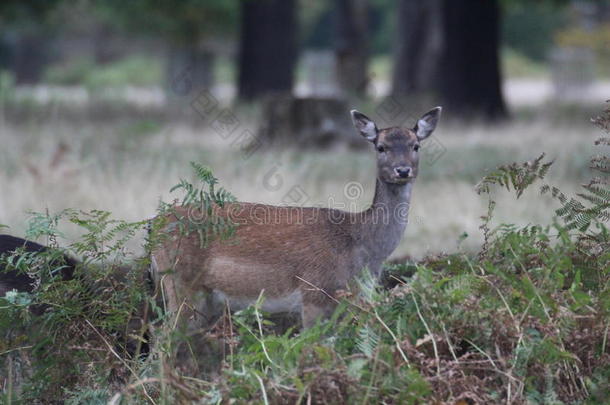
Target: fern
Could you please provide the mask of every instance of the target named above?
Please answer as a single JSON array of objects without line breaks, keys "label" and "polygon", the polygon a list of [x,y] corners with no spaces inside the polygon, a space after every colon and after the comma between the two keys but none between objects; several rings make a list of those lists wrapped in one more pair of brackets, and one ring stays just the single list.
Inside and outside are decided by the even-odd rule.
[{"label": "fern", "polygon": [[[601,175],[593,177],[589,183],[583,185],[583,191],[570,198],[556,187],[545,183],[541,188],[541,194],[549,194],[560,202],[561,206],[555,212],[563,221],[567,230],[577,230],[582,233],[586,233],[595,224],[604,224],[610,220],[610,190],[608,186],[610,182],[610,156],[597,156],[591,157],[590,168]],[[514,163],[507,165],[501,166],[483,178],[475,188],[478,194],[490,194],[492,186],[498,186],[515,191],[518,198],[523,194],[524,190],[536,181],[544,179],[554,161],[544,162],[544,153],[532,161],[520,164]],[[483,221],[481,228],[484,233],[485,241],[482,253],[486,251],[490,230],[489,226],[495,202],[490,198],[487,216],[482,217]],[[610,109],[606,109],[602,115],[592,121],[607,133],[610,133]],[[597,139],[594,145],[603,146],[610,146],[610,136],[605,136]]]},{"label": "fern", "polygon": [[216,237],[228,238],[234,234],[235,226],[231,220],[215,214],[215,207],[223,207],[227,204],[236,201],[235,197],[224,188],[216,190],[215,186],[219,182],[213,175],[211,169],[195,162],[190,162],[198,181],[202,184],[202,188],[197,187],[188,181],[183,179],[169,191],[184,190],[184,196],[181,202],[181,206],[189,206],[198,211],[196,218],[192,217],[193,211],[189,210],[189,215],[185,217],[177,215],[173,207],[164,204],[160,209],[160,213],[170,212],[175,213],[179,220],[177,225],[183,234],[187,235],[193,232],[197,233],[200,239],[201,247],[205,246],[210,240]]},{"label": "fern", "polygon": [[99,210],[93,210],[89,212],[74,210],[68,210],[63,212],[70,222],[85,230],[84,234],[79,241],[74,243],[72,247],[75,252],[93,260],[107,260],[113,255],[119,254],[127,242],[133,238],[137,232],[143,229],[147,223],[147,221],[130,222],[121,220],[112,219],[110,212]]},{"label": "fern", "polygon": [[176,185],[170,189],[170,193],[181,189],[186,192],[182,200],[182,205],[196,205],[202,208],[202,211],[208,211],[215,204],[222,207],[227,203],[236,201],[235,197],[229,192],[221,187],[217,192],[214,187],[219,181],[214,177],[211,169],[195,162],[190,162],[198,181],[204,185],[203,189],[197,188],[191,183],[183,179]]},{"label": "fern", "polygon": [[540,156],[533,160],[521,164],[515,163],[501,166],[491,173],[487,175],[476,185],[475,189],[479,195],[483,193],[489,194],[492,186],[498,186],[503,187],[510,191],[512,187],[516,192],[518,199],[522,194],[526,188],[532,184],[537,180],[541,180],[545,177],[554,161],[543,162],[545,155],[543,152]]},{"label": "fern", "polygon": [[[610,182],[610,156],[598,156],[591,157],[590,168],[595,172],[599,172],[600,176],[594,176],[589,183],[582,186],[584,191],[576,194],[576,198],[569,198],[555,187],[544,185],[541,190],[542,194],[549,193],[563,205],[555,212],[563,221],[568,230],[577,230],[582,233],[586,233],[595,224],[602,225],[610,220],[610,190],[608,186]],[[610,108],[607,108],[602,115],[594,119],[594,123],[608,134],[610,134]],[[610,136],[602,136],[593,143],[598,146],[610,146]],[[595,235],[586,235],[591,238]]]},{"label": "fern", "polygon": [[509,191],[512,189],[516,192],[516,197],[519,198],[527,188],[537,180],[542,180],[548,172],[554,161],[544,161],[545,153],[543,153],[533,160],[519,164],[515,162],[508,165],[499,166],[498,168],[484,177],[475,187],[475,191],[479,194],[487,194],[489,198],[486,216],[480,216],[483,222],[479,228],[483,231],[484,242],[479,253],[480,258],[485,257],[490,246],[490,238],[493,232],[490,226],[496,203],[491,196],[491,190],[493,186],[499,186],[505,188]]},{"label": "fern", "polygon": [[57,237],[63,237],[63,235],[57,228],[60,221],[64,216],[68,214],[70,210],[64,210],[52,215],[49,212],[41,213],[30,212],[29,226],[24,236],[28,239],[36,240],[42,237],[47,237],[50,246],[57,246]]},{"label": "fern", "polygon": [[362,272],[361,276],[356,279],[357,286],[361,296],[367,304],[372,305],[379,299],[379,295],[377,292],[377,280],[371,273],[367,267]]},{"label": "fern", "polygon": [[360,328],[358,332],[358,336],[356,341],[356,345],[359,351],[366,355],[367,357],[372,358],[379,344],[380,338],[377,332],[376,332],[370,325],[366,324]]}]

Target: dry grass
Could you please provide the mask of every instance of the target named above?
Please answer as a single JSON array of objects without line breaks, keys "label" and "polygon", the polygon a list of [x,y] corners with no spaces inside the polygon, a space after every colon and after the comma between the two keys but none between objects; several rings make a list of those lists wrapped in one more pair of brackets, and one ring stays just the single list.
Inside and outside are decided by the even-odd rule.
[{"label": "dry grass", "polygon": [[[18,123],[0,122],[0,223],[10,226],[9,233],[23,235],[29,211],[60,210],[65,208],[98,209],[111,211],[118,219],[137,220],[154,215],[159,199],[171,200],[168,189],[182,177],[191,178],[188,161],[197,161],[210,166],[223,185],[241,200],[280,204],[295,185],[307,195],[306,205],[344,204],[349,209],[361,209],[372,199],[374,176],[374,156],[371,150],[285,151],[258,151],[248,159],[244,159],[240,151],[215,133],[211,128],[123,119],[105,123],[71,124],[63,120],[50,120]],[[458,238],[465,232],[470,236],[462,243],[462,248],[470,250],[480,246],[479,217],[485,213],[486,201],[474,192],[474,186],[487,170],[504,163],[532,158],[543,152],[557,161],[550,175],[551,182],[568,191],[575,190],[586,176],[592,141],[598,136],[598,130],[588,122],[578,122],[570,126],[538,121],[517,120],[497,127],[452,125],[444,123],[436,135],[447,151],[434,165],[424,163],[414,194],[410,225],[396,255],[422,256],[429,252],[456,251]],[[552,217],[553,200],[538,197],[536,190],[530,190],[517,205],[512,195],[498,194],[497,220],[519,224],[548,223]],[[344,192],[345,185],[353,180],[362,184],[365,192],[359,199],[348,199]],[[75,237],[68,228],[67,238]],[[247,128],[256,129],[252,121]]]}]

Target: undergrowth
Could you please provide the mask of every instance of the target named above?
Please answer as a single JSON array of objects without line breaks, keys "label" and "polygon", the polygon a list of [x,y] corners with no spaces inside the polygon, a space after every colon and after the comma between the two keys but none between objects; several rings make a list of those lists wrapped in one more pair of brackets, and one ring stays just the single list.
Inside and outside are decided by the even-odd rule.
[{"label": "undergrowth", "polygon": [[[12,293],[0,301],[0,384],[3,402],[18,403],[65,401],[69,403],[198,403],[427,404],[604,404],[610,396],[610,238],[608,231],[608,157],[595,157],[591,163],[599,173],[577,196],[566,196],[544,180],[552,165],[542,156],[528,163],[502,166],[484,178],[476,190],[489,197],[489,209],[481,225],[486,241],[477,255],[458,254],[429,257],[419,262],[388,266],[383,289],[366,272],[359,281],[358,293],[346,291],[333,318],[305,331],[262,312],[260,302],[246,310],[225,314],[204,336],[202,343],[209,348],[203,361],[215,365],[199,376],[185,375],[178,368],[170,367],[173,349],[182,339],[164,313],[162,300],[146,282],[146,259],[135,259],[124,249],[126,239],[136,236],[146,223],[128,223],[112,220],[109,213],[65,211],[56,216],[34,215],[29,237],[44,236],[51,245],[57,245],[62,219],[83,227],[84,236],[64,250],[83,260],[78,277],[67,281],[37,273],[41,281],[34,293]],[[517,199],[526,188],[541,182],[541,198],[555,197],[560,204],[555,223],[519,226],[493,223],[493,187],[514,189]],[[233,200],[227,192],[213,190],[217,180],[201,166],[194,167],[204,188],[200,190],[184,180],[176,188],[186,192],[182,202],[202,204],[204,209]],[[27,257],[19,264],[24,271],[38,270]],[[609,111],[596,122],[608,130]],[[40,316],[31,311],[33,303],[47,307]],[[214,223],[211,228],[215,233],[231,225]],[[151,232],[146,243],[154,245],[156,232]],[[597,144],[607,146],[610,142],[605,136]]]}]

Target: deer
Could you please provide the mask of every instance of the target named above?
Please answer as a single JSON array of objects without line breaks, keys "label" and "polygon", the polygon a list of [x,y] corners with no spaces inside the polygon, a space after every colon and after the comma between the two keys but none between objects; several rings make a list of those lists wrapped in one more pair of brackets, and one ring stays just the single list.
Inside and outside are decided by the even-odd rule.
[{"label": "deer", "polygon": [[351,110],[351,118],[356,129],[366,140],[374,145],[377,163],[375,193],[370,207],[362,212],[349,212],[332,208],[276,206],[244,202],[234,202],[215,208],[213,214],[229,219],[236,224],[234,235],[226,240],[217,238],[203,245],[199,234],[179,232],[177,222],[184,218],[209,215],[195,207],[175,205],[172,211],[164,214],[160,240],[150,251],[151,273],[164,297],[167,311],[190,322],[204,323],[222,314],[226,309],[239,310],[253,304],[263,294],[262,310],[269,312],[292,312],[300,315],[303,328],[309,328],[332,314],[338,302],[337,295],[366,269],[379,278],[383,263],[398,245],[408,224],[408,211],[414,183],[418,175],[421,143],[433,133],[440,119],[442,107],[435,107],[419,118],[414,128],[398,127],[378,128],[374,121],[356,110]]}]

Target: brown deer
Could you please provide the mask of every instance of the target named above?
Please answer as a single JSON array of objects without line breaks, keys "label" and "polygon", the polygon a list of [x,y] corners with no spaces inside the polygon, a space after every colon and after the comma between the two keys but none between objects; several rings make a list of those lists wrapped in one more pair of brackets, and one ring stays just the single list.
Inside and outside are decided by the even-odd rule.
[{"label": "brown deer", "polygon": [[215,239],[204,245],[197,233],[181,234],[176,223],[179,219],[202,214],[195,207],[177,206],[172,213],[162,217],[166,224],[161,232],[164,236],[151,253],[151,267],[156,280],[160,283],[169,311],[184,317],[212,316],[220,314],[227,303],[231,309],[239,309],[251,304],[263,293],[265,298],[262,309],[271,312],[301,312],[303,327],[309,327],[319,318],[328,316],[336,305],[336,292],[344,288],[367,267],[373,275],[379,275],[383,263],[396,248],[406,228],[408,209],[414,182],[417,177],[421,142],[432,134],[440,118],[442,107],[436,107],[422,116],[413,128],[392,127],[379,130],[373,121],[358,111],[351,111],[352,121],[359,133],[375,146],[377,159],[376,189],[373,202],[366,211],[355,213],[329,208],[282,207],[251,203],[237,202],[214,208],[214,214],[230,219],[236,226],[234,235],[227,240]]}]

